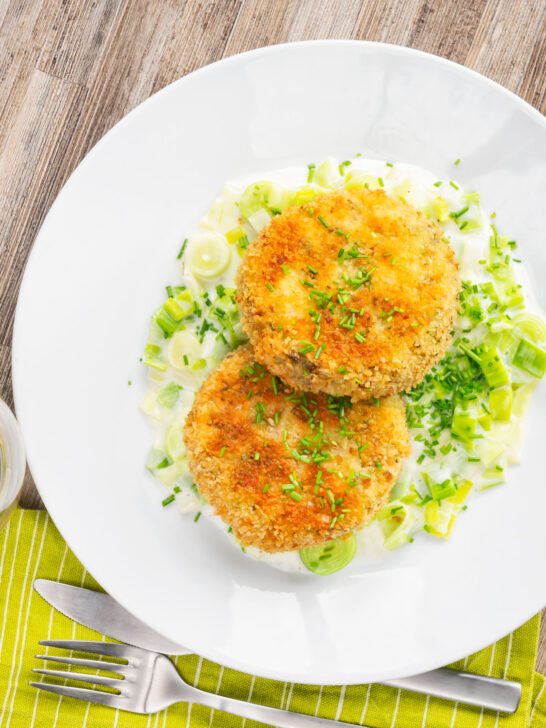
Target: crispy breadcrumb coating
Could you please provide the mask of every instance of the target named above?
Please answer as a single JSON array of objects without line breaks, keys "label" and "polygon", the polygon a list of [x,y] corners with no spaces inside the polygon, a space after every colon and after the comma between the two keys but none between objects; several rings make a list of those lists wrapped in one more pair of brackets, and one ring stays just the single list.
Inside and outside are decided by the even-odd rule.
[{"label": "crispy breadcrumb coating", "polygon": [[334,191],[300,207],[293,207],[273,218],[250,246],[239,268],[237,298],[244,328],[254,348],[256,359],[293,388],[350,396],[354,401],[392,394],[413,388],[446,352],[457,311],[460,280],[452,247],[442,239],[442,232],[419,211],[380,190],[373,190]]},{"label": "crispy breadcrumb coating", "polygon": [[186,421],[184,432],[189,467],[201,494],[231,528],[242,546],[253,546],[268,552],[289,551],[308,547],[347,535],[372,519],[385,502],[400,472],[402,461],[409,453],[409,439],[402,400],[395,396],[372,402],[351,403],[349,397],[294,392],[255,361],[250,345],[245,345],[229,355],[207,379],[198,393]]}]

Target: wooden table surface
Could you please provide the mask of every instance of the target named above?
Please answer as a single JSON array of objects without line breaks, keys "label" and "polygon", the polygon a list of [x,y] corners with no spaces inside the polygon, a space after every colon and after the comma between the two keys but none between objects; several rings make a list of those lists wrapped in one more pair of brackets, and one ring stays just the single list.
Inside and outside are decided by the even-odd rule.
[{"label": "wooden table surface", "polygon": [[[122,116],[153,93],[183,75],[219,59],[257,47],[296,40],[327,38],[365,39],[403,45],[437,54],[465,65],[504,85],[541,111],[546,112],[546,2],[538,0],[215,0],[0,0],[0,396],[12,407],[11,370],[11,343],[14,309],[25,264],[38,230],[57,193],[82,157]],[[27,471],[22,500],[24,507],[43,507],[31,477]],[[546,671],[546,618],[543,622],[538,668]]]}]

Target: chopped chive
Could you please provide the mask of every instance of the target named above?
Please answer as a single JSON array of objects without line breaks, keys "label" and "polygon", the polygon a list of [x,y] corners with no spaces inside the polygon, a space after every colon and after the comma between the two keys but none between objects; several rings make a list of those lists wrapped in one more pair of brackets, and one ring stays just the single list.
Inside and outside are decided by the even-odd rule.
[{"label": "chopped chive", "polygon": [[311,183],[313,179],[316,166],[316,165],[311,163],[311,164],[306,165],[308,166],[308,170],[307,183]]},{"label": "chopped chive", "polygon": [[289,496],[293,499],[299,502],[300,501],[302,500],[302,495],[294,491],[290,491],[292,492],[289,492]]},{"label": "chopped chive", "polygon": [[317,349],[314,356],[314,359],[317,360],[321,354],[325,349],[326,348],[326,344],[321,344]]},{"label": "chopped chive", "polygon": [[382,178],[380,177],[378,177],[378,182],[381,188],[382,187],[383,189],[384,185],[384,182]]},{"label": "chopped chive", "polygon": [[220,459],[224,454],[227,448],[227,446],[223,446],[220,451],[219,454]]},{"label": "chopped chive", "polygon": [[274,291],[274,288],[271,283],[268,282],[266,285],[268,289],[272,292]]},{"label": "chopped chive", "polygon": [[452,181],[451,180],[449,184],[455,189],[457,190],[460,188]]},{"label": "chopped chive", "polygon": [[457,212],[453,212],[448,215],[453,219],[456,220],[464,214],[469,210],[469,205],[467,205]]},{"label": "chopped chive", "polygon": [[262,491],[264,494],[267,493],[267,492],[270,487],[270,483],[266,483],[263,488]]},{"label": "chopped chive", "polygon": [[299,343],[303,345],[300,349],[298,353],[305,354],[314,351],[314,346],[311,342],[303,340]]},{"label": "chopped chive", "polygon": [[199,519],[201,515],[201,511],[199,511],[196,515],[194,519],[194,522],[197,522]]},{"label": "chopped chive", "polygon": [[183,243],[179,252],[177,256],[177,259],[181,259],[183,255],[188,242],[188,241],[187,237],[183,242]]},{"label": "chopped chive", "polygon": [[166,506],[171,503],[175,500],[175,496],[172,494],[171,494],[165,498],[162,502],[162,506]]},{"label": "chopped chive", "polygon": [[457,159],[454,163],[454,166],[458,166],[461,160],[459,159],[461,158]]},{"label": "chopped chive", "polygon": [[324,219],[320,214],[318,217],[318,219],[324,227],[328,229],[329,226],[328,225]]}]

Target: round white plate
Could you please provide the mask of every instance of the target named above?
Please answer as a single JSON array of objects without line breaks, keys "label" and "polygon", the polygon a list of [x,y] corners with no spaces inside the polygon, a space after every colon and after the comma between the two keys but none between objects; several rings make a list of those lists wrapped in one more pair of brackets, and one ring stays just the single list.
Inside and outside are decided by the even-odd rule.
[{"label": "round white plate", "polygon": [[516,627],[546,604],[546,546],[543,430],[546,390],[540,387],[533,402],[522,465],[510,471],[509,482],[476,499],[459,520],[449,543],[422,537],[412,545],[369,563],[359,562],[331,577],[281,572],[242,555],[215,526],[160,506],[165,492],[143,468],[151,437],[137,405],[146,388],[146,374],[138,361],[146,340],[150,312],[164,300],[164,284],[175,281],[179,244],[229,178],[320,160],[329,154],[344,158],[353,154],[414,163],[480,190],[485,207],[496,212],[499,229],[517,240],[544,306],[546,269],[543,209],[546,184],[546,127],[542,116],[515,96],[477,74],[436,57],[398,47],[361,42],[321,41],[265,48],[219,62],[179,80],[139,106],[102,139],[73,174],[53,206],[37,238],[22,285],[16,317],[13,366],[16,403],[32,471],[48,510],[76,555],[108,592],[139,618],[172,639],[213,660],[263,676],[314,683],[345,683],[385,679],[435,668],[487,645]]}]

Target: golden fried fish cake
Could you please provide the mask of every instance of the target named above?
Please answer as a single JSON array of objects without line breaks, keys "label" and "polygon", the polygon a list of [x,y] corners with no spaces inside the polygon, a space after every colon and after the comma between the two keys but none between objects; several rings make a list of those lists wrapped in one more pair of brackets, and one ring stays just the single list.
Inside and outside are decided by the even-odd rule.
[{"label": "golden fried fish cake", "polygon": [[350,398],[299,392],[288,388],[256,362],[249,344],[229,355],[207,379],[198,393],[186,421],[184,432],[189,467],[201,494],[231,528],[241,544],[272,552],[301,549],[347,535],[372,519],[385,502],[399,474],[402,462],[409,452],[409,440],[403,404],[399,396],[389,397],[373,403],[351,403]]}]

